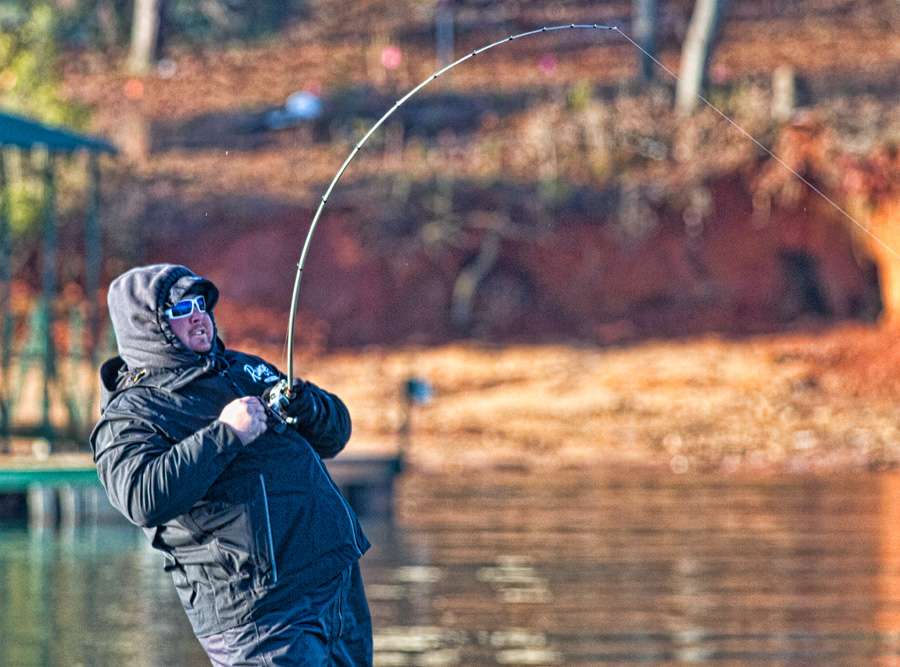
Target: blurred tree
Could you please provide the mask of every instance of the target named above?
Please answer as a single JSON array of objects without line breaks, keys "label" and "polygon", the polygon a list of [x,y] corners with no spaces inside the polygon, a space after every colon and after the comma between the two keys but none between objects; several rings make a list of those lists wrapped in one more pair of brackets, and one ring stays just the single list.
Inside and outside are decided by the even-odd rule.
[{"label": "blurred tree", "polygon": [[161,4],[159,0],[135,0],[132,22],[131,43],[128,65],[129,71],[135,74],[143,74],[147,72],[155,60],[159,35]]},{"label": "blurred tree", "polygon": [[[247,40],[267,36],[284,27],[289,21],[305,17],[308,13],[308,0],[52,0],[55,18],[55,35],[60,44],[90,49],[108,50],[126,47],[129,51],[129,68],[134,66],[136,72],[145,71],[170,43],[185,42],[195,44],[216,43],[225,40]],[[6,0],[11,7],[29,6],[28,0]],[[4,13],[4,0],[0,0],[0,18]]]},{"label": "blurred tree", "polygon": [[696,0],[691,19],[682,49],[679,77],[676,94],[676,109],[683,114],[691,114],[699,102],[698,96],[703,89],[706,82],[708,65],[723,18],[727,9],[728,0]]},{"label": "blurred tree", "polygon": [[436,53],[438,66],[442,67],[451,63],[454,58],[454,41],[455,19],[453,6],[453,0],[438,0],[435,9]]},{"label": "blurred tree", "polygon": [[145,74],[156,59],[156,48],[159,42],[159,35],[160,13],[162,6],[161,0],[134,0],[134,14],[131,20],[131,51],[128,57],[128,70],[133,74]]},{"label": "blurred tree", "polygon": [[[46,2],[22,2],[3,6],[0,19],[0,103],[5,111],[28,116],[49,124],[81,129],[85,126],[88,116],[86,109],[63,99],[59,92],[60,80],[56,70],[57,54],[54,36],[56,26],[54,9]],[[18,238],[35,230],[39,221],[43,203],[43,188],[34,163],[28,155],[13,153],[8,162],[9,179],[7,183],[8,210],[12,231]]]},{"label": "blurred tree", "polygon": [[657,0],[632,0],[633,31],[637,42],[646,52],[639,55],[640,61],[640,76],[642,81],[649,82],[654,79],[654,65],[653,60],[656,56],[656,39],[659,13]]},{"label": "blurred tree", "polygon": [[0,100],[4,110],[34,117],[46,123],[81,128],[87,117],[85,110],[64,100],[59,93],[59,77],[55,69],[57,59],[54,11],[48,3],[18,3],[0,15]]},{"label": "blurred tree", "polygon": [[96,0],[96,8],[95,12],[98,35],[103,46],[108,47],[114,46],[118,43],[121,24],[116,7],[116,2],[122,2],[122,0]]},{"label": "blurred tree", "polygon": [[[160,30],[164,44],[176,39],[192,42],[217,42],[223,40],[247,40],[267,36],[283,28],[290,20],[304,17],[307,12],[307,0],[159,0],[162,5]],[[343,7],[345,3],[336,3]]]},{"label": "blurred tree", "polygon": [[59,43],[81,47],[107,49],[116,48],[127,42],[127,35],[132,12],[133,0],[54,0],[55,8],[55,35]]}]

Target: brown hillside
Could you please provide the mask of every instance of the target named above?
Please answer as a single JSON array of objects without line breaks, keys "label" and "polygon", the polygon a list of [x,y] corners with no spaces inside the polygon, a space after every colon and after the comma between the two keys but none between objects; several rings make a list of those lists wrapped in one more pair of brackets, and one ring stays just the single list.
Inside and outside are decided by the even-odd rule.
[{"label": "brown hillside", "polygon": [[[742,334],[822,325],[849,318],[871,321],[884,303],[893,312],[893,256],[708,109],[686,123],[670,115],[671,89],[667,84],[642,94],[630,90],[637,54],[613,34],[572,31],[503,47],[438,82],[387,125],[353,164],[333,196],[315,241],[301,303],[303,340],[329,346],[443,341],[473,336],[488,340],[613,342],[711,332]],[[431,18],[417,3],[360,2],[344,13],[336,3],[314,3],[312,16],[269,42],[213,50],[170,46],[168,67],[140,80],[122,74],[117,60],[88,53],[69,53],[64,64],[68,95],[95,108],[95,130],[113,137],[126,151],[122,172],[110,186],[108,223],[124,262],[164,259],[187,262],[219,281],[234,303],[220,318],[232,341],[281,342],[292,274],[307,223],[326,185],[356,139],[396,98],[435,68]],[[735,0],[712,69],[711,99],[891,247],[898,247],[895,143],[900,135],[896,82],[900,71],[897,4],[891,1],[803,0],[791,4]],[[610,22],[628,29],[629,2],[573,3],[504,3],[501,9],[463,2],[458,18],[457,52],[545,23]],[[319,91],[326,106],[325,121],[278,132],[261,129],[262,116],[299,88]],[[784,128],[769,120],[769,75],[777,65],[792,65],[798,76],[807,110]],[[676,69],[690,2],[664,3],[661,60]],[[466,276],[491,255],[493,243],[500,249],[468,301],[460,296]],[[397,45],[403,56],[400,68],[388,72],[379,62],[386,45]]]}]

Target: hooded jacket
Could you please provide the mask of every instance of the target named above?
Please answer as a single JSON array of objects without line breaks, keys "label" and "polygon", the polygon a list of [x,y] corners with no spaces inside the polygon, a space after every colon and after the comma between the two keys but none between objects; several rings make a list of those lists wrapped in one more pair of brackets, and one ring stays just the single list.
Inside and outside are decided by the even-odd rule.
[{"label": "hooded jacket", "polygon": [[217,336],[211,352],[199,355],[182,344],[171,330],[163,313],[167,306],[188,294],[204,293],[210,311],[219,296],[214,285],[182,266],[163,264],[132,269],[110,285],[108,301],[120,354],[101,365],[102,415],[90,438],[98,475],[112,504],[131,522],[143,528],[153,547],[161,552],[197,637],[218,633],[279,609],[297,595],[336,576],[370,547],[353,512],[330,477],[321,459],[336,455],[348,441],[351,428],[349,414],[340,399],[308,382],[289,408],[298,418],[297,426],[278,431],[270,425],[263,434],[245,446],[231,428],[217,419],[224,405],[241,396],[258,396],[283,376],[262,358],[226,349]]}]

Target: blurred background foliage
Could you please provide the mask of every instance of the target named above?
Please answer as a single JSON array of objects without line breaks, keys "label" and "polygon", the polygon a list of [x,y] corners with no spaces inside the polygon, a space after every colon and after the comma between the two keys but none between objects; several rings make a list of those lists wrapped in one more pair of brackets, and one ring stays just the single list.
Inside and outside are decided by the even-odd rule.
[{"label": "blurred background foliage", "polygon": [[[30,117],[48,124],[83,130],[90,120],[87,106],[65,99],[61,92],[61,79],[58,68],[58,39],[59,15],[54,6],[46,2],[2,2],[0,8],[0,101],[3,111]],[[26,237],[34,235],[44,209],[45,194],[42,173],[48,159],[45,152],[36,151],[31,153],[9,152],[6,162],[9,222],[14,238],[21,242]],[[64,161],[56,169],[61,181],[78,185],[85,181],[81,168],[73,168],[71,161]],[[77,204],[66,193],[57,202],[64,212]]]},{"label": "blurred background foliage", "polygon": [[[160,40],[191,44],[203,44],[225,40],[245,41],[268,36],[284,27],[290,19],[305,16],[306,0],[159,0],[158,5],[161,16]],[[87,46],[114,49],[126,47],[130,34],[135,2],[131,0],[58,0],[59,17],[55,32],[56,38],[69,46]]]},{"label": "blurred background foliage", "polygon": [[49,124],[81,128],[85,125],[88,115],[86,109],[63,98],[60,94],[60,78],[58,72],[57,30],[60,24],[58,15],[50,4],[45,2],[0,2],[0,99],[5,110],[34,117]]},{"label": "blurred background foliage", "polygon": [[[204,239],[212,216],[236,238],[266,239],[256,218],[265,205],[282,212],[287,225],[304,216],[350,148],[397,98],[453,55],[538,25],[594,21],[615,24],[639,38],[638,15],[647,11],[656,54],[679,73],[692,19],[702,5],[729,6],[724,38],[704,86],[705,96],[765,145],[775,147],[794,169],[869,216],[886,198],[899,119],[891,75],[892,61],[880,53],[898,19],[888,0],[861,7],[847,0],[799,0],[788,10],[775,4],[725,0],[488,2],[481,0],[292,0],[281,2],[238,0],[0,0],[5,65],[0,77],[4,107],[79,129],[89,127],[121,148],[121,162],[103,175],[111,255],[135,251],[121,263],[145,260],[143,253],[203,255],[203,247],[191,248],[181,237]],[[404,105],[372,139],[343,182],[328,210],[347,219],[334,241],[351,265],[382,277],[391,295],[418,270],[435,273],[434,302],[470,302],[498,276],[508,284],[514,276],[532,301],[543,297],[556,269],[531,267],[528,253],[546,243],[545,255],[559,255],[574,231],[585,225],[598,265],[612,273],[613,259],[644,252],[643,264],[680,267],[703,306],[724,309],[713,297],[743,288],[715,260],[712,244],[724,230],[750,225],[755,241],[780,234],[779,214],[802,219],[807,204],[799,180],[785,169],[773,169],[766,155],[708,107],[676,113],[676,83],[656,67],[641,75],[638,52],[623,41],[578,33],[557,41],[541,37],[515,48],[496,50],[482,66],[462,67]],[[31,228],[41,209],[41,183],[26,179],[42,173],[40,155],[11,164],[23,181],[11,194],[18,231]],[[275,126],[267,120],[299,92],[321,102],[322,115]],[[656,312],[661,301],[688,311],[662,271],[634,298]],[[82,221],[75,208],[85,197],[73,177],[67,189],[60,181],[60,221]],[[606,293],[566,306],[577,320],[590,306],[615,300]],[[148,24],[147,38],[134,67],[137,26]],[[785,70],[790,94],[777,95],[776,69]],[[826,47],[839,37],[853,58]],[[625,299],[614,313],[630,317]],[[559,319],[548,305],[545,320]],[[825,276],[823,284],[847,279]]]}]

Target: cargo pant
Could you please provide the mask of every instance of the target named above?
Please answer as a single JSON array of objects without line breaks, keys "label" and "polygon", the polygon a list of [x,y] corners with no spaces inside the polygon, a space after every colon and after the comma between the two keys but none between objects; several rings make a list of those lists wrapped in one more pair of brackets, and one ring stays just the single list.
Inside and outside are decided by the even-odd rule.
[{"label": "cargo pant", "polygon": [[213,635],[198,639],[215,667],[332,667],[367,667],[373,664],[372,631],[371,620],[358,563],[354,563],[334,579],[295,599],[289,607],[264,614],[256,621]]}]

